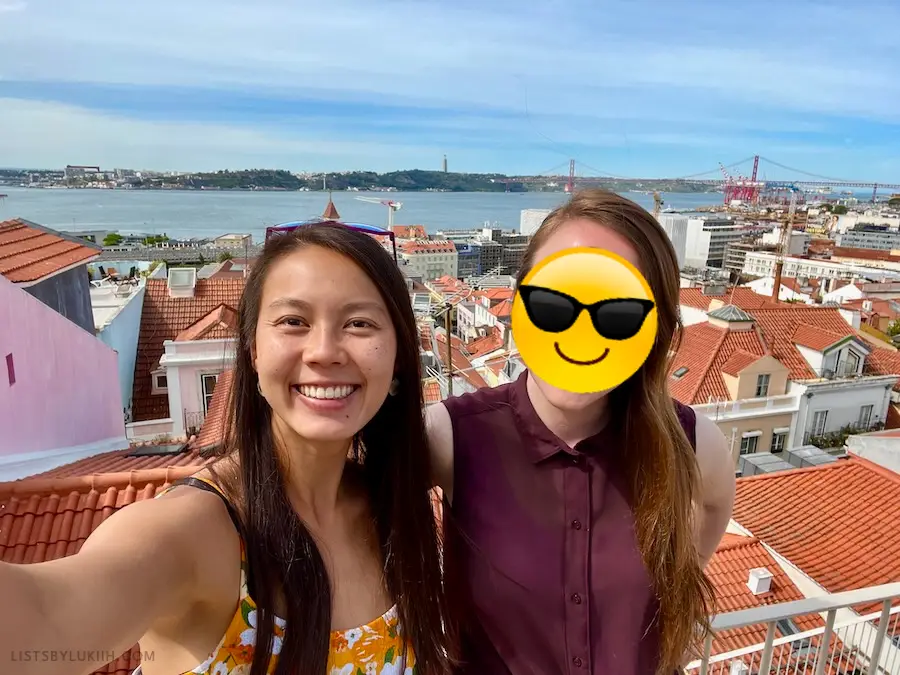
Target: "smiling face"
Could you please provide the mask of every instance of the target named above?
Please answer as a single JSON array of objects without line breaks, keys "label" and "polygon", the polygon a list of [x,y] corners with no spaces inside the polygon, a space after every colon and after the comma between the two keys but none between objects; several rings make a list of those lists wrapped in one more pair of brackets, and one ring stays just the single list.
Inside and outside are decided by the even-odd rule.
[{"label": "smiling face", "polygon": [[559,409],[581,409],[591,404],[633,375],[648,357],[656,338],[657,320],[652,291],[640,271],[637,253],[625,237],[591,220],[577,219],[560,226],[536,253],[534,266],[524,280],[515,300],[512,315],[513,335],[520,352],[545,397]]},{"label": "smiling face", "polygon": [[318,246],[309,245],[278,260],[269,271],[263,288],[253,350],[253,361],[263,395],[271,407],[276,428],[313,442],[348,441],[372,419],[386,399],[394,372],[397,344],[396,333],[387,308],[376,286],[354,262],[339,254]]}]

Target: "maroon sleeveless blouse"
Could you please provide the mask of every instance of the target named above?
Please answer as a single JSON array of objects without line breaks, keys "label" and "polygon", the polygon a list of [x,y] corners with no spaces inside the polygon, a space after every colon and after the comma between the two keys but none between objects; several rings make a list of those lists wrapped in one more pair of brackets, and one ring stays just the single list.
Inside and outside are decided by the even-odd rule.
[{"label": "maroon sleeveless blouse", "polygon": [[[446,585],[461,622],[463,666],[457,672],[467,675],[654,675],[658,663],[659,635],[655,621],[658,604],[637,546],[632,510],[616,456],[622,450],[614,439],[614,424],[571,449],[544,426],[531,404],[526,388],[527,372],[513,383],[444,400],[452,421],[454,445],[453,505],[444,504],[445,562]],[[691,444],[695,445],[695,413],[690,407],[674,403]]]}]

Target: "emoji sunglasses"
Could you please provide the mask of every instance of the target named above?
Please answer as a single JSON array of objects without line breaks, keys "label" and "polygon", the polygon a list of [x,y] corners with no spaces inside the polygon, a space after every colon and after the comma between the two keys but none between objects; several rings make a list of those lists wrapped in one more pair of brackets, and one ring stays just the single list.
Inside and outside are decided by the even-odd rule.
[{"label": "emoji sunglasses", "polygon": [[647,316],[655,305],[652,300],[631,298],[614,298],[587,305],[564,293],[551,289],[537,286],[521,285],[518,290],[529,318],[535,327],[546,332],[557,333],[565,331],[573,325],[583,309],[588,312],[596,332],[605,338],[613,340],[623,340],[631,338],[639,332]]}]

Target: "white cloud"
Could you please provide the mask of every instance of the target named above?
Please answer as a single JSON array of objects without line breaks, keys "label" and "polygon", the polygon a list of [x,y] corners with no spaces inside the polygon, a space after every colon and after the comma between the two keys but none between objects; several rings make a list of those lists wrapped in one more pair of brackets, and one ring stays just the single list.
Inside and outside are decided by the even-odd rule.
[{"label": "white cloud", "polygon": [[27,8],[27,3],[22,0],[0,0],[0,13],[7,13],[23,11]]},{"label": "white cloud", "polygon": [[203,170],[256,167],[336,170],[356,165],[360,168],[383,165],[386,159],[403,163],[418,160],[424,155],[438,157],[441,150],[433,147],[319,139],[299,134],[280,134],[224,125],[192,123],[138,121],[80,108],[40,102],[0,99],[0,129],[6,130],[0,136],[0,155],[5,166],[39,167],[72,164],[96,164],[106,167],[137,167],[164,170]]}]

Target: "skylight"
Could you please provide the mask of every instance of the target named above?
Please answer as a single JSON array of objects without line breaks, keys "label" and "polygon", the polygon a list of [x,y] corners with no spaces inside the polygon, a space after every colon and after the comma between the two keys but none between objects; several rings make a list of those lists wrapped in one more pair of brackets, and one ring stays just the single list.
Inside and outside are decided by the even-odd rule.
[{"label": "skylight", "polygon": [[673,379],[679,379],[687,373],[689,369],[686,367],[680,367],[676,369],[672,375]]}]

